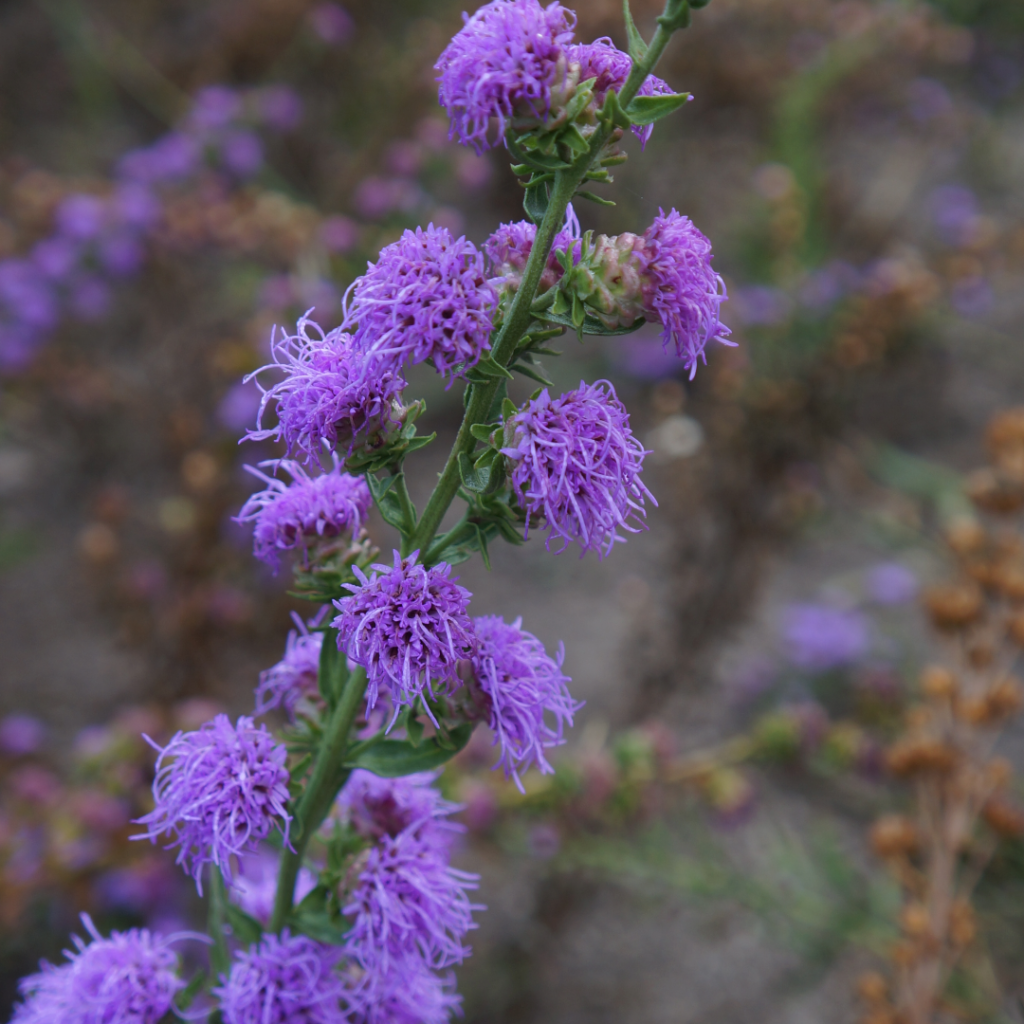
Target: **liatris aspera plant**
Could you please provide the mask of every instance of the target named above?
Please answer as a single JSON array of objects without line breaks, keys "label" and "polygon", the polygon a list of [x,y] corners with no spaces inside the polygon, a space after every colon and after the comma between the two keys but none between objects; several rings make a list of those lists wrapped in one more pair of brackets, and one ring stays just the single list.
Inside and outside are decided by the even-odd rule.
[{"label": "liatris aspera plant", "polygon": [[[645,142],[653,125],[689,100],[650,75],[670,38],[706,0],[668,0],[650,44],[644,44],[625,6],[631,52],[621,54],[606,39],[587,46],[573,43],[574,14],[556,2],[493,0],[467,20],[436,64],[442,104],[450,115],[453,139],[478,149],[504,144],[525,187],[526,223],[504,226],[480,248],[431,224],[389,244],[347,292],[342,323],[325,329],[307,317],[272,342],[272,362],[255,374],[264,395],[250,439],[283,443],[283,457],[253,470],[266,486],[243,507],[238,521],[253,524],[256,556],[275,567],[293,551],[300,592],[321,608],[289,638],[283,661],[264,672],[256,692],[256,714],[279,709],[291,720],[279,740],[251,718],[220,716],[160,748],[152,811],[140,820],[145,838],[165,844],[208,896],[212,971],[186,986],[160,974],[157,999],[148,973],[125,970],[88,1019],[156,1022],[172,1004],[181,1013],[217,1012],[227,1024],[297,1021],[441,1024],[460,1005],[450,970],[468,954],[477,878],[451,866],[452,806],[434,790],[435,771],[466,745],[478,723],[492,729],[499,767],[518,782],[530,767],[549,773],[548,750],[560,744],[578,709],[561,664],[520,622],[470,614],[471,597],[451,569],[499,538],[522,545],[531,526],[603,557],[642,523],[649,492],[640,479],[645,454],[610,383],[599,381],[554,398],[537,359],[568,326],[578,334],[623,335],[651,319],[663,324],[665,342],[694,370],[710,341],[728,337],[717,316],[724,295],[705,236],[676,211],[660,215],[645,235],[598,240],[581,231],[572,201],[594,199],[586,184],[610,181],[624,132],[633,129]],[[423,363],[465,388],[463,421],[435,489],[420,512],[406,487],[404,460],[434,439],[415,432],[423,402],[406,401],[406,366]],[[53,1021],[55,970],[25,984],[24,1020]],[[398,537],[392,560],[379,563],[363,525],[371,500]],[[543,385],[520,409],[508,398],[507,383],[519,373]],[[159,936],[131,942],[158,951],[161,972],[177,967]],[[440,524],[456,497],[465,505],[456,525],[439,535]],[[213,96],[204,115],[215,122],[229,114]],[[141,987],[130,1014],[121,1009],[135,977]],[[265,882],[269,863],[278,865],[272,898]]]}]

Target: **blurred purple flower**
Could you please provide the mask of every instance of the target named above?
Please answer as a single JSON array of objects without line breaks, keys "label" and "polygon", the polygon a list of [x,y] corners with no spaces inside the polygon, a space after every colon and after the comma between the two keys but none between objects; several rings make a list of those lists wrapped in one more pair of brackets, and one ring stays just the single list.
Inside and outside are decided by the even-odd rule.
[{"label": "blurred purple flower", "polygon": [[140,240],[133,235],[125,233],[117,233],[102,239],[99,244],[99,259],[104,268],[112,274],[118,276],[128,276],[137,272],[143,263],[144,252]]},{"label": "blurred purple flower", "polygon": [[187,134],[175,131],[166,134],[150,146],[132,151],[125,155],[118,164],[118,176],[127,181],[143,184],[153,184],[170,181],[175,181],[190,177],[199,169],[202,153],[198,142]]},{"label": "blurred purple flower", "polygon": [[[272,914],[277,888],[277,882],[280,866],[280,855],[274,851],[264,849],[255,854],[241,859],[238,873],[234,876],[229,892],[229,898],[244,911],[265,926],[269,923]],[[318,885],[317,875],[303,866],[299,871],[295,885],[294,902],[298,903]]]},{"label": "blurred purple flower", "polygon": [[39,241],[33,248],[31,254],[32,261],[45,277],[54,281],[63,281],[76,269],[80,256],[80,248],[76,242],[59,235]]},{"label": "blurred purple flower", "polygon": [[217,129],[225,127],[240,116],[242,108],[242,101],[237,91],[222,85],[207,86],[198,91],[193,99],[192,106],[186,120],[193,126],[200,129]]},{"label": "blurred purple flower", "polygon": [[448,1024],[453,1015],[461,1016],[461,997],[455,992],[455,978],[453,973],[440,974],[432,971],[416,958],[407,958],[400,964],[394,964],[388,970],[365,974],[349,988],[348,996],[352,1010],[352,1024]]},{"label": "blurred purple flower", "polygon": [[20,713],[12,713],[0,720],[0,754],[15,757],[25,756],[36,752],[42,745],[46,737],[47,727],[37,718],[31,715]]},{"label": "blurred purple flower", "polygon": [[144,230],[153,226],[159,219],[161,212],[161,202],[148,187],[129,181],[120,184],[116,190],[113,202],[118,221],[128,227]]},{"label": "blurred purple flower", "polygon": [[949,92],[944,85],[933,79],[922,77],[913,80],[908,87],[908,109],[913,120],[923,124],[947,115],[953,111],[954,105]]},{"label": "blurred purple flower", "polygon": [[298,619],[299,631],[293,630],[289,632],[282,660],[260,673],[258,685],[255,692],[255,715],[262,715],[276,708],[282,708],[290,718],[294,718],[295,707],[302,697],[317,693],[319,665],[323,639],[323,632],[309,633],[305,623]]},{"label": "blurred purple flower", "polygon": [[732,304],[741,323],[748,326],[774,326],[784,322],[789,317],[792,307],[791,299],[782,290],[774,287],[754,285],[737,289],[732,297]]},{"label": "blurred purple flower", "polygon": [[309,22],[315,33],[327,44],[333,46],[340,46],[347,42],[355,32],[355,23],[349,14],[340,4],[329,2],[316,4],[309,12],[308,16]]},{"label": "blurred purple flower", "polygon": [[95,321],[105,315],[110,307],[112,297],[110,287],[101,279],[94,275],[82,275],[72,286],[70,301],[72,311],[83,320],[89,322]]},{"label": "blurred purple flower", "polygon": [[358,242],[360,233],[360,227],[348,217],[337,215],[325,219],[322,223],[320,229],[320,236],[324,244],[331,253],[345,254],[354,249]]},{"label": "blurred purple flower", "polygon": [[834,261],[808,274],[799,290],[799,302],[806,308],[817,311],[825,311],[833,306],[858,285],[860,276],[856,268],[850,264],[843,261]]},{"label": "blurred purple flower", "polygon": [[866,655],[869,649],[870,637],[868,622],[860,612],[816,604],[801,604],[788,607],[784,613],[783,634],[790,660],[801,669],[818,672],[846,666],[857,661]]},{"label": "blurred purple flower", "polygon": [[72,194],[61,201],[55,213],[55,220],[59,232],[69,238],[82,241],[94,240],[103,229],[107,216],[107,205],[100,197],[83,194]]},{"label": "blurred purple flower", "polygon": [[241,431],[255,420],[260,404],[261,395],[257,388],[250,384],[238,383],[230,388],[222,398],[218,406],[216,415],[219,424],[232,431]]},{"label": "blurred purple flower", "polygon": [[977,199],[973,191],[963,186],[950,185],[937,188],[932,192],[929,201],[933,221],[943,241],[948,245],[959,246],[969,240],[979,216],[979,208]]},{"label": "blurred purple flower", "polygon": [[674,351],[666,351],[661,340],[651,337],[643,337],[638,334],[629,336],[610,339],[606,351],[611,362],[618,370],[635,379],[646,381],[655,381],[676,375],[681,369],[680,362]]},{"label": "blurred purple flower", "polygon": [[254,132],[240,129],[227,132],[220,141],[220,156],[225,167],[234,174],[242,178],[252,176],[259,171],[263,163],[263,144]]},{"label": "blurred purple flower", "polygon": [[12,318],[30,333],[51,330],[58,322],[58,307],[53,291],[37,269],[29,261],[20,259],[0,260],[0,304],[7,309]]},{"label": "blurred purple flower", "polygon": [[286,85],[272,85],[259,90],[256,96],[256,103],[259,116],[267,127],[279,132],[288,132],[297,127],[303,117],[303,105],[301,97],[294,89]]},{"label": "blurred purple flower", "polygon": [[906,603],[914,599],[919,589],[918,579],[912,571],[898,563],[890,562],[880,564],[869,570],[866,578],[867,590],[871,599],[880,604],[889,605]]},{"label": "blurred purple flower", "polygon": [[553,825],[546,823],[537,823],[530,828],[527,838],[527,845],[530,856],[539,860],[548,860],[557,855],[561,848],[561,835]]},{"label": "blurred purple flower", "polygon": [[995,302],[995,297],[992,287],[984,277],[977,276],[958,280],[951,289],[950,301],[955,311],[960,315],[969,319],[980,319],[991,313]]}]

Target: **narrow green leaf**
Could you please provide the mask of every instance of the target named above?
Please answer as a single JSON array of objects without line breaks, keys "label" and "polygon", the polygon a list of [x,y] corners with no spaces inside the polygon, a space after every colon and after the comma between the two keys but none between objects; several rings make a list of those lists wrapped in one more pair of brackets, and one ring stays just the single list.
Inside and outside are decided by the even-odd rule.
[{"label": "narrow green leaf", "polygon": [[583,302],[578,295],[573,295],[572,300],[572,304],[571,321],[572,325],[577,331],[581,331],[586,317],[586,312]]},{"label": "narrow green leaf", "polygon": [[471,434],[475,439],[486,443],[490,441],[491,436],[496,427],[492,424],[473,424],[470,429]]},{"label": "narrow green leaf", "polygon": [[546,183],[538,185],[529,185],[526,189],[524,197],[524,209],[528,217],[534,224],[539,225],[542,221],[549,205],[549,193]]},{"label": "narrow green leaf", "polygon": [[229,900],[225,904],[225,914],[227,921],[231,928],[234,936],[243,946],[249,946],[260,941],[263,934],[263,928],[259,921],[244,911],[240,907]]},{"label": "narrow green leaf", "polygon": [[588,152],[589,144],[577,127],[571,123],[560,136],[560,141],[564,143],[571,152],[578,155]]},{"label": "narrow green leaf", "polygon": [[325,631],[320,653],[318,672],[318,690],[328,707],[333,707],[347,679],[347,669],[346,658],[339,650],[337,640],[337,631],[329,627]]},{"label": "narrow green leaf", "polygon": [[611,207],[617,206],[615,202],[599,196],[594,193],[587,190],[584,190],[575,192],[575,197],[588,200],[602,206]]},{"label": "narrow green leaf", "polygon": [[692,98],[690,93],[673,94],[650,96],[638,96],[630,103],[625,112],[634,125],[650,125],[672,113],[687,103]]},{"label": "narrow green leaf", "polygon": [[434,737],[422,741],[419,746],[413,746],[409,741],[382,740],[346,764],[348,768],[363,768],[381,777],[393,778],[430,770],[444,764],[468,744],[472,731],[472,724],[466,723],[451,730],[448,737],[453,749],[444,749]]},{"label": "narrow green leaf", "polygon": [[631,12],[629,0],[623,0],[623,5],[628,44],[628,51],[635,64],[641,61],[646,57],[648,48],[637,28]]},{"label": "narrow green leaf", "polygon": [[207,974],[205,970],[200,969],[190,980],[184,989],[180,990],[175,997],[174,1003],[179,1011],[184,1011],[188,1009],[196,997],[203,988],[207,980]]},{"label": "narrow green leaf", "polygon": [[513,379],[511,373],[504,367],[499,364],[489,355],[481,358],[472,369],[488,378],[502,378]]},{"label": "narrow green leaf", "polygon": [[502,404],[501,413],[503,422],[506,422],[518,412],[516,405],[512,401],[512,400],[506,397]]},{"label": "narrow green leaf", "polygon": [[290,920],[292,929],[319,942],[334,945],[343,945],[346,940],[347,929],[343,928],[326,913],[325,909],[294,914]]},{"label": "narrow green leaf", "polygon": [[517,372],[530,379],[547,387],[554,387],[553,382],[543,375],[535,366],[531,366],[522,362],[518,362],[511,367],[513,371]]},{"label": "narrow green leaf", "polygon": [[547,314],[543,313],[538,314],[547,321],[553,317],[563,316],[571,311],[572,306],[569,298],[564,291],[559,290]]},{"label": "narrow green leaf", "polygon": [[410,440],[403,450],[403,455],[407,455],[428,445],[436,439],[437,435],[436,432],[429,435],[417,436]]},{"label": "narrow green leaf", "polygon": [[[619,336],[631,334],[640,329],[647,322],[640,317],[631,327],[608,328],[595,318],[588,316],[584,319],[583,329],[584,334],[595,336]],[[571,318],[565,315],[557,315],[552,312],[544,313],[545,320],[562,324],[577,329]]]},{"label": "narrow green leaf", "polygon": [[423,740],[424,725],[415,715],[410,714],[406,722],[406,731],[408,740],[414,747],[418,747]]}]

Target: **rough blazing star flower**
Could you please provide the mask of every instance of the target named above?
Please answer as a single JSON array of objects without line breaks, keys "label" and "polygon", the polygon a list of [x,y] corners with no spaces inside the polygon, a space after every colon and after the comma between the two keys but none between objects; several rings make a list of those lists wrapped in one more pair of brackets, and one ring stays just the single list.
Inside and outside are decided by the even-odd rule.
[{"label": "rough blazing star flower", "polygon": [[262,715],[276,708],[282,708],[290,718],[294,720],[294,710],[301,697],[317,693],[319,665],[323,639],[323,632],[308,633],[304,623],[298,620],[299,630],[290,631],[287,638],[284,658],[272,667],[261,672],[255,694],[256,701],[255,714]]},{"label": "rough blazing star flower", "polygon": [[[469,17],[435,64],[441,105],[447,110],[451,121],[450,137],[480,153],[502,139],[509,122],[518,117],[546,120],[569,81],[565,48],[571,43],[576,15],[556,2],[544,7],[536,0],[494,0]],[[496,142],[488,141],[488,130],[491,117],[499,122]]]},{"label": "rough blazing star flower", "polygon": [[253,850],[276,827],[281,827],[286,840],[291,818],[287,811],[289,773],[285,765],[287,752],[262,725],[257,730],[251,718],[241,716],[233,727],[226,715],[221,714],[194,732],[178,732],[163,749],[145,737],[159,752],[153,789],[155,809],[136,823],[148,825],[147,832],[134,838],[154,841],[165,835],[172,839],[168,849],[178,848],[176,862],[192,875],[201,894],[201,871],[206,862],[218,867],[229,884],[231,880],[231,858]]},{"label": "rough blazing star flower", "polygon": [[862,658],[868,651],[870,639],[868,622],[860,612],[836,608],[824,605],[802,604],[792,606],[785,611],[783,632],[790,659],[796,666],[811,671],[824,671],[845,666]]},{"label": "rough blazing star flower", "polygon": [[383,975],[415,958],[431,969],[442,969],[459,962],[470,952],[463,944],[464,933],[475,926],[470,915],[480,907],[471,904],[466,891],[475,888],[478,876],[449,867],[447,852],[408,828],[395,837],[385,836],[368,853],[368,858],[343,913],[353,921],[345,946],[347,954],[372,976]]},{"label": "rough blazing star flower", "polygon": [[75,951],[65,950],[67,963],[56,966],[43,961],[39,972],[20,980],[19,992],[24,1001],[15,1009],[11,1024],[156,1024],[171,1010],[174,996],[185,984],[177,975],[178,957],[169,947],[176,937],[164,938],[141,928],[112,933],[106,940],[100,935],[88,915],[82,914],[82,920],[92,939],[89,943],[74,935]]},{"label": "rough blazing star flower", "polygon": [[[592,78],[596,79],[594,86],[594,98],[596,109],[601,107],[609,90],[618,92],[625,83],[632,69],[632,61],[629,55],[619,50],[609,37],[602,37],[589,44],[572,44],[566,51],[569,64],[579,64],[579,81],[583,82]],[[675,91],[657,76],[649,75],[639,89],[638,96],[650,96],[671,94]],[[653,125],[639,126],[631,128],[644,148],[653,131]]]},{"label": "rough blazing star flower", "polygon": [[322,944],[304,936],[291,936],[286,928],[281,935],[265,934],[259,944],[237,953],[229,975],[212,993],[218,998],[226,1024],[332,1024],[347,1024],[348,1014],[345,1008],[345,986],[337,967],[343,955],[339,948]]},{"label": "rough blazing star flower", "polygon": [[666,215],[662,209],[645,233],[642,260],[642,302],[644,317],[664,325],[662,336],[665,347],[672,343],[693,378],[699,360],[706,362],[705,347],[712,339],[728,345],[729,330],[719,319],[720,306],[727,296],[723,279],[711,268],[712,254],[710,242],[688,219],[673,209]]},{"label": "rough blazing star flower", "polygon": [[[320,461],[325,445],[332,450],[340,450],[349,455],[360,441],[392,424],[392,407],[404,388],[406,382],[393,367],[382,364],[354,346],[350,335],[339,328],[327,333],[305,315],[298,322],[296,336],[281,335],[272,339],[271,348],[275,361],[245,378],[246,383],[268,369],[284,372],[284,379],[267,390],[260,385],[263,395],[257,417],[257,430],[248,432],[246,439],[285,441],[289,454],[296,449],[303,454],[302,462]],[[263,429],[261,418],[272,401],[279,421],[274,427]]]},{"label": "rough blazing star flower", "polygon": [[[276,894],[280,857],[275,851],[262,850],[255,855],[242,860],[238,874],[233,878],[228,897],[243,910],[266,926],[271,918]],[[304,867],[299,870],[296,882],[294,899],[297,904],[317,886],[317,875]]]},{"label": "rough blazing star flower", "polygon": [[458,805],[444,799],[433,785],[437,773],[421,773],[394,779],[381,778],[365,770],[360,769],[353,772],[338,798],[338,804],[351,824],[359,834],[376,842],[385,836],[395,837],[405,830],[415,831],[424,839],[435,838],[445,846],[452,833],[464,831],[462,826],[445,819],[462,808]]},{"label": "rough blazing star flower", "polygon": [[448,228],[430,226],[404,232],[399,240],[383,248],[376,264],[369,264],[366,274],[355,282],[350,289],[351,301],[346,312],[346,324],[359,324],[352,343],[390,365],[415,364],[430,358],[440,374],[453,377],[458,366],[472,367],[490,347],[493,313],[498,301],[497,290],[487,278],[482,254],[465,237],[454,238]]},{"label": "rough blazing star flower", "polygon": [[395,551],[393,567],[374,564],[374,575],[368,578],[358,566],[352,566],[360,584],[344,584],[353,593],[333,603],[340,613],[331,624],[338,632],[339,647],[353,661],[367,669],[367,706],[372,709],[383,686],[397,708],[410,704],[426,690],[433,698],[438,683],[444,693],[449,692],[455,682],[458,660],[467,657],[473,646],[472,626],[466,611],[471,595],[450,578],[451,567],[444,563],[428,568],[417,563],[419,551],[404,559]]},{"label": "rough blazing star flower", "polygon": [[[472,664],[476,684],[482,692],[488,724],[494,733],[493,745],[501,747],[498,764],[523,793],[520,773],[535,764],[543,774],[554,771],[543,753],[546,749],[563,743],[563,727],[572,725],[574,713],[582,706],[571,698],[566,684],[572,680],[560,671],[565,651],[560,645],[556,658],[548,656],[541,642],[533,635],[521,629],[521,618],[509,625],[500,616],[485,616],[474,619],[477,642]],[[548,713],[555,720],[552,725],[545,719]]]},{"label": "rough blazing star flower", "polygon": [[342,472],[336,457],[333,469],[318,476],[310,476],[297,462],[290,460],[270,460],[259,465],[283,469],[293,478],[290,484],[271,477],[249,465],[246,470],[267,484],[267,488],[250,496],[234,521],[241,523],[252,522],[254,526],[254,555],[277,570],[280,564],[279,552],[301,547],[305,551],[311,541],[358,533],[372,505],[372,497],[364,479]]},{"label": "rough blazing star flower", "polygon": [[573,541],[579,544],[583,553],[593,549],[602,558],[608,555],[615,543],[625,539],[618,536],[619,528],[635,533],[643,526],[638,517],[645,516],[644,498],[655,500],[639,478],[645,451],[629,429],[629,416],[609,381],[598,381],[552,399],[547,389],[524,405],[505,425],[507,446],[501,450],[512,462],[510,476],[514,492],[527,514],[527,536],[531,520],[542,520],[548,531],[548,548],[555,537],[562,541],[561,551]]},{"label": "rough blazing star flower", "polygon": [[349,998],[355,1024],[447,1024],[453,1013],[460,1014],[461,997],[455,991],[455,978],[453,973],[440,974],[429,969],[417,957],[408,957],[400,965],[394,965],[387,971],[364,974],[350,989]]},{"label": "rough blazing star flower", "polygon": [[[536,237],[537,226],[525,220],[501,225],[482,246],[492,274],[492,281],[499,287],[514,292],[519,286]],[[566,215],[566,223],[556,236],[539,284],[538,294],[542,294],[557,283],[563,275],[563,267],[554,254],[559,250],[567,253],[573,250],[573,244],[581,235],[579,221],[570,203]]]}]

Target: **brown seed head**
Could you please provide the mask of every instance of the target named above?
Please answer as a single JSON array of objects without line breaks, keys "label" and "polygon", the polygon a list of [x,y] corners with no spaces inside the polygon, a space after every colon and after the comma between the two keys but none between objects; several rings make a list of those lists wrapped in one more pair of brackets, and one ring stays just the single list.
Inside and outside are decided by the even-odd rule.
[{"label": "brown seed head", "polygon": [[1024,703],[1024,690],[1019,680],[1011,676],[1007,676],[993,685],[988,695],[988,700],[991,715],[995,718],[1004,718],[1016,713]]},{"label": "brown seed head", "polygon": [[889,814],[878,819],[871,828],[870,841],[873,849],[879,857],[885,859],[913,853],[919,847],[919,837],[915,825],[905,815]]},{"label": "brown seed head", "polygon": [[950,915],[949,934],[954,946],[965,947],[973,941],[977,931],[975,914],[969,902],[963,899],[958,899],[954,902]]},{"label": "brown seed head", "polygon": [[951,770],[956,764],[958,758],[955,750],[939,740],[926,737],[912,738],[899,741],[890,748],[886,756],[886,762],[889,769],[894,775],[903,776],[933,772],[943,774]]},{"label": "brown seed head", "polygon": [[986,441],[990,452],[996,461],[1001,462],[1018,453],[1024,453],[1024,407],[1018,407],[1001,412],[992,418],[986,432]]},{"label": "brown seed head", "polygon": [[930,665],[923,670],[920,677],[920,684],[922,692],[928,699],[939,701],[949,700],[955,693],[957,688],[957,681],[953,673],[943,666]]},{"label": "brown seed head", "polygon": [[940,629],[953,630],[965,627],[976,621],[981,615],[983,607],[983,597],[977,585],[966,582],[942,584],[928,588],[924,593],[923,600],[935,626]]},{"label": "brown seed head", "polygon": [[1007,626],[1007,631],[1011,640],[1024,648],[1024,611],[1020,611],[1012,615],[1008,621]]},{"label": "brown seed head", "polygon": [[1014,838],[1024,835],[1024,810],[1004,798],[996,796],[987,801],[982,810],[982,817],[991,829],[1000,836],[1007,838]]},{"label": "brown seed head", "polygon": [[888,1000],[888,984],[884,976],[876,970],[862,974],[858,979],[857,984],[858,995],[861,999],[875,1007],[884,1006]]},{"label": "brown seed head", "polygon": [[992,583],[1011,601],[1024,601],[1024,563],[1014,561],[1001,563],[994,570]]},{"label": "brown seed head", "polygon": [[992,716],[991,709],[988,699],[984,696],[970,696],[957,701],[954,710],[957,717],[962,721],[975,726],[983,725],[989,722]]},{"label": "brown seed head", "polygon": [[995,515],[1008,514],[1017,511],[1024,503],[1024,489],[1019,481],[1008,478],[1005,474],[990,468],[985,468],[971,472],[965,482],[965,488],[969,497],[979,509]]},{"label": "brown seed head", "polygon": [[928,935],[931,930],[931,924],[929,912],[923,904],[917,902],[907,903],[900,915],[900,924],[907,936],[913,939],[920,939]]},{"label": "brown seed head", "polygon": [[955,553],[961,556],[975,553],[984,548],[986,541],[986,534],[984,528],[975,518],[962,517],[952,521],[946,528],[945,533],[946,541]]},{"label": "brown seed head", "polygon": [[910,966],[919,958],[920,950],[919,945],[905,941],[900,941],[893,946],[890,953],[890,957],[895,965],[902,968],[906,968]]}]

